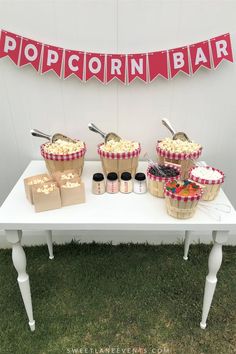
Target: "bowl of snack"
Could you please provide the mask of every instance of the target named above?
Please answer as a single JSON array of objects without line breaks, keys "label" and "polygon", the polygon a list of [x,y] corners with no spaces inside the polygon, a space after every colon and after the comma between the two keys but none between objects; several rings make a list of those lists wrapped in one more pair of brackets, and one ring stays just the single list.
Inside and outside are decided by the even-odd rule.
[{"label": "bowl of snack", "polygon": [[167,213],[171,216],[178,219],[186,219],[191,218],[194,214],[199,201],[201,199],[203,192],[201,186],[192,181],[188,180],[181,181],[175,180],[165,184],[164,189],[165,199],[166,203]]},{"label": "bowl of snack", "polygon": [[147,172],[148,186],[148,190],[152,195],[157,197],[164,198],[164,185],[168,182],[172,182],[170,181],[177,180],[180,176],[180,167],[177,165],[166,164],[164,165],[158,165],[158,168],[155,167],[155,165],[149,165]]},{"label": "bowl of snack", "polygon": [[73,141],[68,141],[59,139],[54,142],[49,142],[41,145],[40,150],[41,148],[41,154],[45,160],[46,166],[50,174],[52,174],[58,171],[62,171],[74,169],[80,177],[83,171],[84,161],[84,156],[86,151],[86,147],[85,143],[79,140]]},{"label": "bowl of snack", "polygon": [[225,176],[223,172],[221,170],[208,166],[195,166],[191,168],[190,173],[190,179],[196,182],[202,186],[203,187],[203,194],[202,199],[206,201],[210,201],[215,199],[219,192],[220,188],[224,181]]},{"label": "bowl of snack", "polygon": [[166,138],[158,142],[156,149],[158,157],[158,161],[162,166],[166,162],[170,162],[175,164],[179,164],[181,167],[181,179],[185,179],[189,177],[189,172],[190,168],[194,166],[194,162],[198,159],[202,152],[202,146],[199,144],[192,141],[183,141],[179,139],[174,140],[170,138]]},{"label": "bowl of snack", "polygon": [[124,140],[116,141],[112,139],[104,143],[98,144],[98,149],[97,151],[100,157],[102,164],[103,170],[106,175],[111,172],[116,172],[119,177],[124,172],[130,172],[133,177],[136,172],[138,165],[138,161],[141,150],[140,143],[128,140]]}]

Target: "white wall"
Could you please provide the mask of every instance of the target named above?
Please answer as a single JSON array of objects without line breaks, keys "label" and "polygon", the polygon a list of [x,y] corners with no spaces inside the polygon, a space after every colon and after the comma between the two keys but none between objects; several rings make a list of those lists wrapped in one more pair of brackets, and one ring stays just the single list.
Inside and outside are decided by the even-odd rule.
[{"label": "white wall", "polygon": [[[236,81],[236,64],[224,62],[217,71],[200,70],[192,79],[181,74],[171,81],[159,79],[148,85],[138,81],[127,87],[119,83],[113,82],[107,86],[95,81],[85,84],[74,78],[63,81],[59,79],[52,72],[42,76],[29,67],[19,69],[6,58],[0,60],[0,120],[1,124],[0,143],[0,164],[2,168],[0,176],[0,205],[30,160],[40,158],[39,149],[40,140],[31,137],[29,133],[31,128],[37,128],[47,132],[61,131],[69,135],[83,139],[88,145],[87,159],[96,159],[96,145],[100,140],[98,136],[88,131],[87,125],[91,120],[104,130],[116,131],[123,137],[142,141],[143,152],[148,151],[151,156],[155,157],[155,143],[157,138],[169,135],[160,124],[160,118],[164,116],[169,118],[177,129],[184,130],[195,140],[204,146],[204,159],[209,163],[225,171],[226,175],[225,189],[236,207],[236,191],[234,187],[236,178],[235,152],[236,148],[235,127],[236,105],[235,93]],[[236,48],[236,1],[219,1],[207,0],[203,1],[159,0],[50,0],[16,0],[6,1],[0,0],[0,24],[1,28],[47,43],[75,49],[103,52],[141,52],[171,48],[200,41],[230,31],[233,36],[233,47]]]}]

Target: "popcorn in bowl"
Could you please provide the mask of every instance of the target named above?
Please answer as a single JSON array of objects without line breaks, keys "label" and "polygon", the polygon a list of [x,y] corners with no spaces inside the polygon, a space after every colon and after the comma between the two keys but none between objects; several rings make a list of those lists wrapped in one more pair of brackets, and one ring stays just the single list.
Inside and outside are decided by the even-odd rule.
[{"label": "popcorn in bowl", "polygon": [[66,141],[61,139],[57,139],[54,143],[48,143],[44,144],[44,151],[47,153],[49,153],[57,155],[63,155],[68,154],[75,153],[83,149],[84,148],[84,144],[82,141],[72,142]]},{"label": "popcorn in bowl", "polygon": [[116,140],[109,140],[106,144],[102,144],[100,147],[101,150],[105,152],[118,153],[122,153],[131,152],[139,148],[139,143],[137,142],[126,140],[114,141]]},{"label": "popcorn in bowl", "polygon": [[185,153],[190,154],[197,151],[201,148],[201,145],[194,142],[187,141],[183,141],[178,139],[174,140],[170,138],[166,138],[159,142],[159,147],[162,149],[172,153]]}]

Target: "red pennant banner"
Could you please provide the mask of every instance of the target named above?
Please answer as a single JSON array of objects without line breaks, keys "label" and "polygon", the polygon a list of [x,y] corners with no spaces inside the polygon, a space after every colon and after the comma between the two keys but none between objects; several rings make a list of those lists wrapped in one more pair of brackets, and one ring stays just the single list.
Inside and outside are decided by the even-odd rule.
[{"label": "red pennant banner", "polygon": [[61,77],[62,67],[63,53],[63,49],[58,47],[44,44],[43,47],[43,53],[42,68],[41,72],[43,74],[51,70],[55,72],[59,77]]},{"label": "red pennant banner", "polygon": [[130,83],[137,78],[141,79],[142,81],[147,82],[147,55],[143,53],[141,54],[131,54],[127,55],[128,69],[128,83]]},{"label": "red pennant banner", "polygon": [[87,81],[93,77],[95,77],[100,81],[103,83],[105,83],[105,54],[91,53],[86,53],[86,80],[84,81]]},{"label": "red pennant banner", "polygon": [[159,75],[167,79],[169,78],[168,71],[168,66],[167,51],[161,51],[157,52],[154,52],[148,53],[149,73],[150,82],[151,82]]},{"label": "red pennant banner", "polygon": [[119,80],[124,83],[126,83],[126,55],[120,54],[108,54],[107,57],[107,78],[106,82],[108,83],[114,79],[115,78]]},{"label": "red pennant banner", "polygon": [[188,76],[190,73],[189,66],[188,51],[188,47],[186,46],[184,47],[182,47],[169,50],[169,56],[170,70],[170,74],[171,78],[172,78],[177,75],[180,71],[187,74]]},{"label": "red pennant banner", "polygon": [[159,76],[161,76],[166,79],[174,78],[180,71],[190,76],[196,73],[199,68],[203,67],[208,69],[217,68],[223,60],[234,62],[230,34],[228,33],[222,35],[208,40],[181,47],[168,50],[156,51],[147,53],[129,54],[112,54],[96,53],[65,49],[56,46],[48,45],[1,29],[0,46],[0,58],[8,56],[16,65],[23,66],[30,64],[39,72],[43,74],[52,70],[61,78],[63,73],[64,79],[74,75],[84,82],[89,81],[93,77],[103,83],[110,83],[114,78],[125,84],[129,84],[137,78],[146,83],[151,82]]},{"label": "red pennant banner", "polygon": [[189,47],[191,62],[192,72],[193,74],[202,66],[206,68],[211,69],[210,50],[208,41],[204,41],[194,44],[190,45]]},{"label": "red pennant banner", "polygon": [[223,35],[210,39],[211,48],[214,67],[215,68],[220,64],[223,59],[233,62],[233,56],[232,51],[230,34],[228,33]]},{"label": "red pennant banner", "polygon": [[64,78],[66,78],[74,74],[76,76],[82,81],[83,81],[84,65],[84,61],[85,53],[80,51],[69,50],[65,50],[65,57],[64,74]]},{"label": "red pennant banner", "polygon": [[43,44],[27,38],[22,37],[22,41],[21,50],[19,66],[23,66],[29,64],[30,64],[34,67],[36,71],[39,71],[40,62],[42,50],[42,46]]},{"label": "red pennant banner", "polygon": [[19,54],[21,45],[21,41],[22,37],[16,34],[3,30],[1,31],[0,46],[0,58],[7,56],[17,65],[18,63]]}]

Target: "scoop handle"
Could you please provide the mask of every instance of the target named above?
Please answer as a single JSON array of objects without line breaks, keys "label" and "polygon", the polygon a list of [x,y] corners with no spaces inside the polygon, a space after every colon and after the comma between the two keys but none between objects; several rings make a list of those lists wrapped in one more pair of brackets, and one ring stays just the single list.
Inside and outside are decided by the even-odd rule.
[{"label": "scoop handle", "polygon": [[51,136],[40,131],[36,129],[32,129],[31,132],[32,135],[36,137],[39,137],[48,139],[49,141],[51,140]]},{"label": "scoop handle", "polygon": [[162,124],[170,131],[173,136],[174,134],[175,136],[176,132],[172,126],[168,119],[164,118],[162,120]]},{"label": "scoop handle", "polygon": [[100,134],[105,140],[106,134],[103,132],[97,127],[92,123],[89,123],[88,126],[89,130],[93,131],[94,132]]}]

